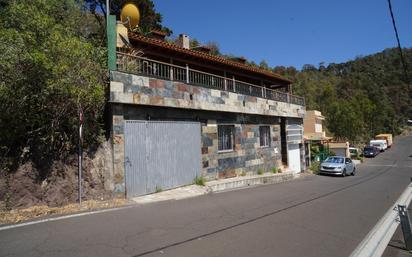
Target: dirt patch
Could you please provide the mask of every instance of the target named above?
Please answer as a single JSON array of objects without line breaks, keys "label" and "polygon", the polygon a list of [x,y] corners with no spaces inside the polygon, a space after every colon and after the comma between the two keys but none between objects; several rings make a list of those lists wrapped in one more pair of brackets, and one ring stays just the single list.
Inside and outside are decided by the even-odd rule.
[{"label": "dirt patch", "polygon": [[[76,153],[61,160],[54,160],[50,165],[44,166],[35,165],[33,162],[29,161],[21,165],[7,176],[3,173],[0,174],[0,204],[3,203],[3,207],[7,205],[8,208],[25,208],[37,205],[43,205],[51,207],[55,207],[67,205],[78,201],[78,159]],[[91,200],[109,200],[114,198],[112,182],[110,165],[111,161],[107,156],[111,156],[110,149],[106,149],[103,146],[92,154],[85,154],[83,159],[82,188],[83,192],[82,197],[82,201]]]},{"label": "dirt patch", "polygon": [[27,208],[16,209],[9,211],[0,211],[0,224],[12,224],[21,222],[42,217],[53,215],[54,216],[73,213],[77,213],[83,211],[91,211],[101,209],[113,208],[123,206],[128,202],[124,199],[113,199],[108,201],[100,201],[92,200],[86,201],[82,203],[82,207],[80,208],[79,204],[71,204],[60,207],[51,207],[43,205],[40,205]]}]

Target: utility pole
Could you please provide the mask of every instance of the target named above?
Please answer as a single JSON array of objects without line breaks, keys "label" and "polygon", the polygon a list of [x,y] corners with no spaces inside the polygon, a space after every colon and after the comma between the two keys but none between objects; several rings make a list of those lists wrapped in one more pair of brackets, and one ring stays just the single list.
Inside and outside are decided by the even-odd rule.
[{"label": "utility pole", "polygon": [[82,150],[83,138],[82,132],[83,128],[83,111],[81,105],[79,105],[79,133],[78,152],[78,188],[79,204],[81,208],[82,200],[82,156],[83,148]]}]

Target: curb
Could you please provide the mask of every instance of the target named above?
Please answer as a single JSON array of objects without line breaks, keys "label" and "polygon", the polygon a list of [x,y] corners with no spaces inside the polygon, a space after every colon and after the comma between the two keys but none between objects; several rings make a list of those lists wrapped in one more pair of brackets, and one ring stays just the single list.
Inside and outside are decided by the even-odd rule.
[{"label": "curb", "polygon": [[299,177],[300,173],[295,174],[291,172],[287,172],[279,174],[267,174],[259,175],[248,177],[238,177],[221,180],[211,181],[206,183],[209,192],[213,193],[214,192],[218,192],[232,189],[243,188],[251,186],[266,184],[274,184],[292,180]]}]

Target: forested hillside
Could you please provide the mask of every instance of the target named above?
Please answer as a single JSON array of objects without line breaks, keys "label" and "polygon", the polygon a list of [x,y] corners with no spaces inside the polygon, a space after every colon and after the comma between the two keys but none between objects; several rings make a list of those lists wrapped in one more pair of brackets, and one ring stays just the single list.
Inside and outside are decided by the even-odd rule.
[{"label": "forested hillside", "polygon": [[[321,64],[317,67],[310,65],[304,65],[302,70],[298,71],[293,67],[284,67],[280,66],[273,68],[273,71],[294,80],[294,93],[305,97],[308,109],[320,110],[326,117],[327,128],[335,137],[357,142],[366,140],[377,133],[385,132],[398,133],[407,120],[412,118],[411,88],[412,84],[408,82],[403,69],[398,49],[394,48],[369,56],[360,57],[346,63],[325,65]],[[412,64],[412,48],[402,49],[407,63]],[[412,74],[411,65],[408,68],[409,81]]]}]

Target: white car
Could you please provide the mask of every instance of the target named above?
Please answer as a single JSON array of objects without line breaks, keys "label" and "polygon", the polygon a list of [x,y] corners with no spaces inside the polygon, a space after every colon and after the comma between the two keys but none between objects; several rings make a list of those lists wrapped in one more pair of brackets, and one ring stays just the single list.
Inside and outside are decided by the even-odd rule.
[{"label": "white car", "polygon": [[371,140],[370,142],[370,146],[372,146],[376,147],[382,152],[386,150],[387,148],[387,144],[386,140]]},{"label": "white car", "polygon": [[319,170],[321,174],[340,175],[344,177],[345,176],[350,174],[351,176],[355,175],[356,168],[355,165],[350,158],[346,158],[342,156],[330,156],[324,161],[320,164],[320,166]]}]

